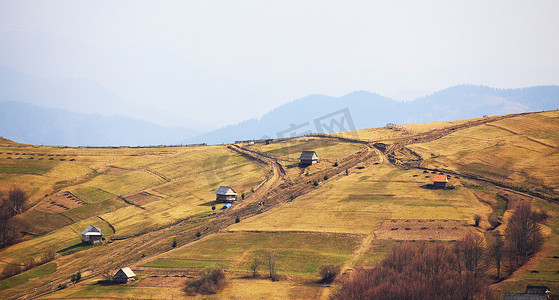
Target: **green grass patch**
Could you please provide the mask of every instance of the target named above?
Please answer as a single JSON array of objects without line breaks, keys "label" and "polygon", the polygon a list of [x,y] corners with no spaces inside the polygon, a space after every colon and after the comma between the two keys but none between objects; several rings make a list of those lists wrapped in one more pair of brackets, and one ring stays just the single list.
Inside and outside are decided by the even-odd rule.
[{"label": "green grass patch", "polygon": [[114,197],[114,195],[108,192],[107,192],[95,187],[87,187],[83,188],[80,188],[73,191],[73,194],[81,200],[88,203],[92,203],[104,201],[108,200]]},{"label": "green grass patch", "polygon": [[233,262],[229,260],[206,260],[184,259],[167,259],[163,258],[161,259],[157,259],[148,263],[142,266],[148,267],[167,268],[205,268],[209,267],[214,268],[228,268]]},{"label": "green grass patch", "polygon": [[170,253],[166,257],[157,259],[144,265],[151,267],[177,267],[192,268],[221,266],[237,270],[250,271],[249,266],[256,257],[262,261],[262,269],[268,254],[273,252],[276,262],[278,271],[291,273],[308,274],[317,272],[322,264],[341,264],[351,257],[352,253],[359,243],[360,237],[343,237],[312,234],[282,233],[246,233],[235,233],[217,234],[199,242]]},{"label": "green grass patch", "polygon": [[27,159],[26,157],[22,159],[16,159],[16,157],[12,157],[12,159],[4,159],[0,160],[0,172],[8,173],[25,174],[45,174],[51,170],[55,166],[60,162],[47,160]]},{"label": "green grass patch", "polygon": [[27,282],[33,278],[43,277],[51,274],[56,271],[57,267],[55,263],[50,263],[45,265],[39,266],[25,272],[9,278],[4,280],[0,281],[0,290],[4,290],[18,286]]}]

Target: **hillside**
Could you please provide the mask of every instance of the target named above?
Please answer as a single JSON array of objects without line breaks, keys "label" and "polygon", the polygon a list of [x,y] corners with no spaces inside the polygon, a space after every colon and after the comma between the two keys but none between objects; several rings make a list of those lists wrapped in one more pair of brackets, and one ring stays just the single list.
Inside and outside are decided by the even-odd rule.
[{"label": "hillside", "polygon": [[[319,135],[261,143],[187,147],[119,148],[96,148],[44,147],[0,142],[0,193],[4,193],[15,183],[30,195],[26,212],[19,216],[26,232],[21,241],[0,251],[0,269],[11,263],[21,264],[30,258],[38,259],[48,250],[56,252],[54,260],[0,282],[0,298],[12,298],[34,294],[47,298],[177,298],[185,296],[182,289],[203,267],[225,268],[228,284],[217,298],[328,298],[340,284],[322,285],[316,283],[320,266],[327,264],[339,265],[346,277],[357,267],[371,267],[378,263],[391,247],[404,241],[427,241],[450,243],[471,232],[490,240],[493,229],[487,220],[491,214],[505,221],[513,211],[512,202],[528,198],[536,210],[544,210],[551,216],[542,227],[546,236],[543,249],[509,277],[492,287],[500,293],[522,291],[526,284],[548,285],[555,296],[559,291],[559,260],[559,213],[556,171],[559,158],[559,112],[549,111],[434,123],[382,127],[332,135]],[[229,185],[246,197],[226,210],[211,211],[216,204],[214,192],[220,185]],[[273,255],[281,278],[277,283],[264,278],[266,266],[258,268],[261,278],[250,279],[252,261]],[[139,279],[125,285],[102,285],[103,273],[130,265]],[[105,242],[94,246],[81,246],[79,233],[90,224],[99,226],[105,235]],[[426,187],[438,172],[450,174],[449,183],[456,189],[436,190]],[[319,157],[319,163],[303,168],[298,165],[298,155],[305,150],[314,150]],[[80,270],[83,278],[78,284],[70,284],[69,276]],[[479,228],[472,225],[475,213],[483,217]],[[58,284],[68,284],[65,289],[58,289]]]}]

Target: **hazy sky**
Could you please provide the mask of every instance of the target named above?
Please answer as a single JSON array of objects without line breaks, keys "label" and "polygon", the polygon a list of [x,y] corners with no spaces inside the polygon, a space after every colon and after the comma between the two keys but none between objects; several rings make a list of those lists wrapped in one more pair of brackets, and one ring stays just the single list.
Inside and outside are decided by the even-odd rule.
[{"label": "hazy sky", "polygon": [[[457,84],[481,84],[503,88],[553,84],[559,84],[559,1],[244,1],[0,1],[0,33],[14,30],[35,32],[51,37],[75,41],[100,49],[112,51],[142,47],[156,47],[174,54],[185,63],[221,80],[235,84],[229,99],[223,93],[197,101],[194,93],[185,102],[198,112],[196,120],[210,116],[205,110],[219,106],[234,113],[234,121],[259,116],[275,106],[315,93],[339,96],[358,90],[366,90],[401,99],[424,95]],[[143,87],[102,78],[96,80],[130,101],[147,102],[130,90]],[[225,87],[209,85],[204,88],[218,90]]]}]

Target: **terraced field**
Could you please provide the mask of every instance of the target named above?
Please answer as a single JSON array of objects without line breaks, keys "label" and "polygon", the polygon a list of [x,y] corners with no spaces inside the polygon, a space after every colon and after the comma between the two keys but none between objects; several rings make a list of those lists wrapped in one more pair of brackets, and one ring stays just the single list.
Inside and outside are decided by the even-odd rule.
[{"label": "terraced field", "polygon": [[[22,242],[0,251],[0,268],[7,263],[20,263],[30,257],[38,258],[48,249],[57,252],[54,261],[0,282],[0,298],[35,295],[45,298],[184,298],[182,287],[203,268],[216,267],[226,269],[228,284],[222,292],[210,298],[328,298],[340,284],[339,280],[330,285],[318,285],[318,269],[325,264],[339,265],[346,278],[356,266],[370,267],[378,263],[393,245],[412,240],[451,243],[470,231],[490,239],[492,229],[487,220],[491,212],[505,220],[513,212],[507,203],[528,198],[536,210],[546,210],[550,216],[543,228],[546,238],[544,248],[514,274],[492,287],[501,293],[508,291],[521,292],[527,284],[548,285],[553,292],[559,290],[559,209],[553,199],[558,197],[559,112],[546,112],[426,124],[384,127],[326,136],[314,136],[261,143],[217,146],[107,149],[38,147],[2,141],[0,148],[0,189],[5,193],[16,181],[30,196],[29,208],[21,217],[29,233]],[[230,185],[246,198],[229,209],[212,213],[211,206],[215,204],[213,192],[219,185]],[[139,277],[135,282],[118,286],[100,285],[101,273],[129,265]],[[107,239],[101,245],[81,246],[79,232],[89,224],[101,227]],[[442,172],[451,174],[448,184],[455,189],[436,190],[429,188],[433,175]],[[319,163],[305,168],[297,164],[300,152],[313,149],[320,158]],[[281,281],[266,280],[268,259],[274,258]],[[82,270],[83,282],[58,290],[58,284],[69,282],[69,275]],[[258,279],[250,278],[253,261],[260,261]],[[472,225],[475,213],[483,216],[479,228]]]}]

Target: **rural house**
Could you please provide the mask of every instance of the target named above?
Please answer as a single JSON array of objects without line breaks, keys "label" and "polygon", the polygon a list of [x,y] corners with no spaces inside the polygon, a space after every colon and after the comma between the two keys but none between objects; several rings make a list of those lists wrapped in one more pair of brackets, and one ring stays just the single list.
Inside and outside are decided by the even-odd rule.
[{"label": "rural house", "polygon": [[237,200],[237,194],[231,187],[225,186],[221,186],[215,191],[216,197],[216,201],[220,203],[231,203]]},{"label": "rural house", "polygon": [[136,275],[135,274],[129,267],[126,267],[119,269],[115,275],[114,276],[114,281],[118,283],[127,283],[127,282],[135,280]]},{"label": "rural house", "polygon": [[314,164],[318,162],[318,157],[315,151],[303,151],[300,156],[300,165],[307,166],[305,165],[310,165]]},{"label": "rural house", "polygon": [[448,179],[447,175],[442,175],[436,174],[438,175],[434,175],[433,180],[433,184],[434,188],[438,188],[443,189],[445,188],[448,181]]},{"label": "rural house", "polygon": [[506,293],[504,299],[505,300],[545,300],[550,299],[549,295],[551,290],[546,286],[536,286],[528,285],[524,293]]},{"label": "rural house", "polygon": [[102,241],[102,237],[103,235],[100,228],[96,226],[92,225],[90,225],[81,233],[82,235],[82,242],[85,243],[94,244]]}]

